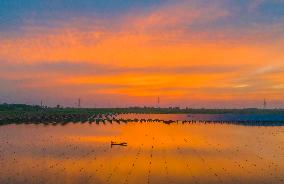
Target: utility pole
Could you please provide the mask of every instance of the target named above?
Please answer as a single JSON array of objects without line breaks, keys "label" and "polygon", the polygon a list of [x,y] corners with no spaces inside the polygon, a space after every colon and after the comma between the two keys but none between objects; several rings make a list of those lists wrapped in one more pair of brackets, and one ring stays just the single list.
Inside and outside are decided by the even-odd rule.
[{"label": "utility pole", "polygon": [[158,95],[157,102],[157,106],[159,109],[160,105],[160,97]]}]

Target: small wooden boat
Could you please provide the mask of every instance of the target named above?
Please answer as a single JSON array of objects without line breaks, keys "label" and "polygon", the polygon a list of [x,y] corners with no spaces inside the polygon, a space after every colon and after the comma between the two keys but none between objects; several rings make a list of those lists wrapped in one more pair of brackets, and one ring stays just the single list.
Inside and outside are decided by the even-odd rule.
[{"label": "small wooden boat", "polygon": [[114,146],[127,146],[127,143],[125,142],[119,143],[112,141],[111,142],[111,147]]}]

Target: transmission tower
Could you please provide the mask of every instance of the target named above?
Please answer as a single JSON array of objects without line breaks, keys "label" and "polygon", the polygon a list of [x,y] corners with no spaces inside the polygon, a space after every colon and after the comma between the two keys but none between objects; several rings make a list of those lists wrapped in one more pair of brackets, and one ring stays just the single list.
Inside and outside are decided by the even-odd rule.
[{"label": "transmission tower", "polygon": [[82,107],[81,106],[81,99],[79,97],[78,102],[78,108]]},{"label": "transmission tower", "polygon": [[264,99],[263,104],[263,109],[266,109],[267,103],[266,99]]}]

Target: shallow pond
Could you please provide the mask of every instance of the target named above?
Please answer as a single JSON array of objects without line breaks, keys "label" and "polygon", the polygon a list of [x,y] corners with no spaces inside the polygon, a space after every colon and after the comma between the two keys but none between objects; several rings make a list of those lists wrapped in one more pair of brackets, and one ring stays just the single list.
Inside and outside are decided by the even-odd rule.
[{"label": "shallow pond", "polygon": [[[284,126],[247,126],[223,124],[191,124],[173,123],[169,125],[161,123],[145,123],[109,124],[70,123],[64,126],[40,125],[10,125],[0,126],[0,183],[116,183],[151,183],[155,184],[178,183],[284,183]],[[111,141],[119,142],[127,142],[127,146],[121,146],[115,145],[111,147]]]}]

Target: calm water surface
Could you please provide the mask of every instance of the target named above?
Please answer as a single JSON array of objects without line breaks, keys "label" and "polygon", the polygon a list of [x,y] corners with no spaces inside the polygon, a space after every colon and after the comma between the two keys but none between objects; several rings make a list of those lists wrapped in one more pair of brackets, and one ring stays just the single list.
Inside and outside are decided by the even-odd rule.
[{"label": "calm water surface", "polygon": [[[269,127],[243,126],[220,124],[186,124],[176,123],[168,125],[160,123],[101,124],[99,125],[86,123],[82,124],[70,124],[64,126],[24,125],[8,125],[0,127],[0,183],[106,183],[161,183],[165,184],[170,183],[284,183],[284,127],[280,126]],[[127,147],[109,145],[111,141],[128,143]]]}]

